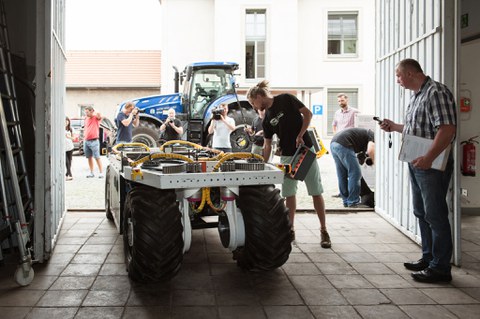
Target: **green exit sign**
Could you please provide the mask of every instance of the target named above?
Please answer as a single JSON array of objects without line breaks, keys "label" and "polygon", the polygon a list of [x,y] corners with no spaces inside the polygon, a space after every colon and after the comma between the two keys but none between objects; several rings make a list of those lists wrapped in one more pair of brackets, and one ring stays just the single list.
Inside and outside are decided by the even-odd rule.
[{"label": "green exit sign", "polygon": [[461,28],[465,28],[468,27],[468,13],[461,15]]}]

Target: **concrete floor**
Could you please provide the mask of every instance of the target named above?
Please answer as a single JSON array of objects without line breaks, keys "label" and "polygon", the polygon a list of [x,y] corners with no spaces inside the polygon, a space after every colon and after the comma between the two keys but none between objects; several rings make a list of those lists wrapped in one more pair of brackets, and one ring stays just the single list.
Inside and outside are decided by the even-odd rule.
[{"label": "concrete floor", "polygon": [[280,268],[271,272],[247,273],[237,267],[228,251],[222,247],[215,229],[194,231],[192,248],[185,256],[180,273],[169,283],[142,285],[130,281],[125,270],[122,241],[113,224],[104,217],[104,213],[69,212],[66,216],[54,254],[47,263],[34,265],[35,277],[31,285],[21,288],[12,280],[15,268],[14,256],[8,255],[7,264],[0,268],[0,318],[10,319],[25,318],[39,319],[98,318],[249,318],[480,318],[480,216],[463,216],[463,267],[453,267],[453,281],[448,284],[423,284],[414,282],[401,263],[420,258],[420,248],[375,213],[368,212],[327,215],[332,242],[332,249],[321,249],[319,243],[318,220],[314,214],[298,214],[296,220],[296,240],[288,262]]}]

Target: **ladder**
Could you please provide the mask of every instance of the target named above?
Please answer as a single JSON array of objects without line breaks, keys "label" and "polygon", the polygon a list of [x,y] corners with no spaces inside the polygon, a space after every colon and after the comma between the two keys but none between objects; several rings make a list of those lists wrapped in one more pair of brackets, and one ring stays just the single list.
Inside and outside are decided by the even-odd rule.
[{"label": "ladder", "polygon": [[[14,76],[8,37],[4,1],[0,0],[0,181],[0,203],[0,208],[2,212],[3,224],[0,224],[0,245],[8,238],[10,248],[17,244],[20,256],[20,262],[15,274],[15,279],[17,283],[23,286],[30,284],[34,276],[30,245],[30,230],[33,223],[33,199],[28,178],[24,156],[24,151],[15,88]],[[0,260],[4,259],[0,248]]]}]

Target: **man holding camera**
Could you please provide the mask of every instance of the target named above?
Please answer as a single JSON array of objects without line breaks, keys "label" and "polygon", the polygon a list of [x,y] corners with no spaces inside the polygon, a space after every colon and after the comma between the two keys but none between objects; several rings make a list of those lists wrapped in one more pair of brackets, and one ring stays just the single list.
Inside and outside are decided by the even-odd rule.
[{"label": "man holding camera", "polygon": [[213,134],[212,143],[212,148],[225,152],[231,152],[232,148],[231,144],[230,137],[231,132],[235,130],[235,120],[227,115],[228,111],[228,105],[224,103],[219,106],[219,112],[212,111],[213,115],[211,123],[208,129],[208,134]]},{"label": "man holding camera", "polygon": [[[359,160],[364,160],[367,164],[372,165],[374,157],[374,132],[363,128],[348,128],[336,134],[331,141],[330,147],[333,158],[335,162],[339,188],[344,207],[359,208],[363,207],[366,208],[369,206],[361,204],[360,197],[362,175]],[[359,158],[356,157],[360,154]]]},{"label": "man holding camera", "polygon": [[139,124],[139,117],[138,115],[139,109],[134,106],[136,105],[132,102],[127,102],[124,107],[122,111],[118,114],[115,121],[118,129],[116,139],[116,144],[127,143],[132,143],[132,133],[133,127],[137,127]]},{"label": "man holding camera", "polygon": [[164,134],[162,138],[167,141],[174,140],[181,140],[181,139],[183,132],[183,128],[182,124],[180,120],[175,118],[176,113],[174,109],[170,108],[168,111],[168,117],[160,127],[160,131]]}]

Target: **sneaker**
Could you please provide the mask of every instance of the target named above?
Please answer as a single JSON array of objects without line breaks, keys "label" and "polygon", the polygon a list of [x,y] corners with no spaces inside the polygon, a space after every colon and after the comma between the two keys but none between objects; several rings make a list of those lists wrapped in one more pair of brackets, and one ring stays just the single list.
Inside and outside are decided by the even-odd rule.
[{"label": "sneaker", "polygon": [[321,237],[321,241],[320,243],[322,248],[331,248],[331,243],[329,234],[328,234],[327,230],[321,230],[320,233]]},{"label": "sneaker", "polygon": [[103,175],[99,175],[98,178],[101,179],[105,177]]},{"label": "sneaker", "polygon": [[341,194],[339,193],[337,194],[335,194],[330,197],[336,198],[340,198],[341,196]]},{"label": "sneaker", "polygon": [[70,176],[67,176],[66,179],[68,181],[72,180],[74,178]]},{"label": "sneaker", "polygon": [[91,173],[86,176],[87,178],[91,178],[95,177],[93,173]]}]

